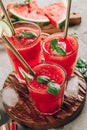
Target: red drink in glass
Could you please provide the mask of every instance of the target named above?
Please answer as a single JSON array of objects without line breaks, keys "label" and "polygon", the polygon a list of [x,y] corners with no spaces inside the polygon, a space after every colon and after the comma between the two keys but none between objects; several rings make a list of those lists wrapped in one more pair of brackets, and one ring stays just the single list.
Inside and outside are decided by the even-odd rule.
[{"label": "red drink in glass", "polygon": [[[68,76],[72,76],[74,71],[74,67],[76,60],[76,59],[78,52],[78,44],[77,39],[72,36],[68,35],[66,39],[65,40],[63,35],[55,34],[53,34],[46,38],[43,44],[43,54],[46,62],[53,62],[58,64],[62,66],[66,71]],[[63,48],[64,50],[65,48],[66,55],[62,55],[55,53],[52,52],[50,47],[50,43],[52,39],[54,39],[57,38],[58,40],[59,46]]]},{"label": "red drink in glass", "polygon": [[[8,39],[13,45],[22,56],[31,67],[36,65],[37,64],[41,62],[41,42],[40,35],[41,31],[39,27],[40,26],[35,25],[37,24],[26,22],[18,22],[14,24],[15,29],[16,33],[16,34],[11,37],[8,37]],[[6,48],[12,64],[13,66],[13,68],[15,71],[20,77],[21,78],[23,78],[20,73],[18,67],[21,67],[26,71],[25,67],[22,64],[18,59],[7,45],[6,44]],[[32,38],[25,37],[18,39],[17,40],[17,35],[21,33],[22,32],[33,32],[38,35],[36,36],[38,37]]]},{"label": "red drink in glass", "polygon": [[[53,114],[59,110],[60,110],[62,103],[64,95],[64,91],[66,84],[66,73],[62,67],[56,64],[43,63],[45,64],[40,64],[35,66],[33,69],[36,73],[36,74],[33,81],[29,82],[27,82],[28,84],[29,94],[30,94],[34,104],[35,108],[41,113],[50,115]],[[60,89],[59,93],[55,95],[48,92],[48,89],[47,84],[44,84],[37,82],[36,78],[38,78],[36,77],[40,75],[44,75],[47,76],[53,81],[59,84],[60,85]]]}]

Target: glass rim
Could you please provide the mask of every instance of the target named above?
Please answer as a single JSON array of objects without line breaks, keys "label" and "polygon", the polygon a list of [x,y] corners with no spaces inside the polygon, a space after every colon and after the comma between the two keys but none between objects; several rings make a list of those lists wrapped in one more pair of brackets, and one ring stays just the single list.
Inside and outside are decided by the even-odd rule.
[{"label": "glass rim", "polygon": [[[60,85],[59,83],[61,89],[65,83],[67,79],[67,74],[65,69],[60,65],[56,63],[51,62],[47,62],[45,63],[40,63],[36,65],[37,67],[37,65],[40,66],[46,64],[46,65],[50,65],[54,66],[52,65],[57,66],[61,71],[62,69],[62,71],[64,75],[64,79]],[[28,86],[28,90],[29,88],[35,91],[36,92],[40,93],[41,91],[41,93],[48,92],[47,89],[42,91],[43,90],[39,90],[33,87],[29,84],[28,83],[26,80]]]},{"label": "glass rim", "polygon": [[[27,24],[31,24],[31,25],[34,25],[39,30],[39,33],[37,37],[34,41],[31,42],[32,47],[37,44],[36,44],[41,35],[41,28],[39,27],[39,25],[36,24],[36,23],[33,23],[33,22],[28,22],[28,21],[18,21],[13,23],[14,28],[20,28],[20,25],[22,25],[22,24],[26,24],[26,26],[23,26],[23,27],[27,27]],[[22,48],[27,46],[30,47],[28,46],[29,44],[24,45],[21,49],[19,48],[18,49],[22,50],[23,49],[24,50],[25,48]],[[18,27],[14,27],[17,26],[17,24],[19,24],[19,26]],[[21,26],[22,27],[22,26]],[[33,44],[34,43],[34,44]]]},{"label": "glass rim", "polygon": [[[74,50],[67,53],[65,54],[67,55],[62,56],[64,55],[53,54],[49,52],[48,51],[45,47],[45,43],[49,40],[47,39],[51,38],[52,36],[56,36],[60,34],[56,33],[54,34],[52,34],[47,37],[46,38],[43,42],[42,44],[42,48],[46,54],[47,53],[49,55],[61,57],[65,57],[71,55],[77,50],[78,50],[79,45],[77,40],[76,39],[77,38],[75,38],[71,35],[69,33],[68,37],[69,36],[73,37],[76,41],[76,42],[77,44],[75,49]],[[63,37],[63,34],[62,35]]]}]

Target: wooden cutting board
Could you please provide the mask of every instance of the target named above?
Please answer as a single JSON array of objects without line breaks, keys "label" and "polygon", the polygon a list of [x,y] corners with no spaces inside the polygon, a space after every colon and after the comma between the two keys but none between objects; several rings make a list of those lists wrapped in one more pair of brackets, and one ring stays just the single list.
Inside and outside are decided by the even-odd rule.
[{"label": "wooden cutting board", "polygon": [[13,71],[11,74],[10,73],[6,79],[3,87],[8,87],[8,86],[15,90],[18,93],[19,97],[19,101],[16,105],[15,107],[10,107],[5,104],[4,105],[6,111],[14,121],[15,121],[30,128],[37,130],[46,130],[52,128],[56,128],[62,126],[63,126],[68,123],[75,119],[80,113],[82,111],[86,98],[86,93],[87,87],[83,77],[79,72],[75,70],[74,75],[74,76],[78,76],[79,82],[79,87],[78,98],[70,97],[66,97],[65,95],[64,99],[63,104],[60,111],[53,115],[43,115],[38,112],[34,107],[31,99],[29,95],[29,90],[28,92],[26,84],[22,83],[21,84],[17,78],[17,76]]},{"label": "wooden cutting board", "polygon": [[[82,20],[80,13],[78,12],[74,12],[70,14],[69,25],[70,26],[79,25],[81,22],[81,18]],[[51,24],[48,24],[48,25],[41,27],[42,32],[52,34],[58,32],[62,32],[64,30],[64,26],[62,29],[57,28]]]}]

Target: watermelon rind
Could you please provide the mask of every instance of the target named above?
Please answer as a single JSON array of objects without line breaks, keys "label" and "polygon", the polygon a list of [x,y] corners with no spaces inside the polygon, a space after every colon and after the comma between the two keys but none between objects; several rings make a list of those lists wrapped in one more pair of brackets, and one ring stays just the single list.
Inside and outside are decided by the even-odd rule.
[{"label": "watermelon rind", "polygon": [[58,25],[61,30],[65,25],[65,19],[58,24]]},{"label": "watermelon rind", "polygon": [[66,19],[66,13],[58,23],[57,28],[58,26],[61,30],[63,26],[64,28]]},{"label": "watermelon rind", "polygon": [[[64,28],[66,19],[66,13],[63,17],[58,23],[57,28],[58,26],[61,30],[63,26]],[[62,0],[64,4],[66,7],[67,9],[67,0]]]},{"label": "watermelon rind", "polygon": [[4,30],[4,34],[8,36],[12,36],[13,32],[12,28],[11,27],[7,21],[3,19],[0,19],[0,27],[2,30],[3,32]]},{"label": "watermelon rind", "polygon": [[16,20],[14,21],[21,21],[19,20],[24,21],[26,21],[33,22],[39,25],[40,26],[48,25],[50,22],[48,18],[42,19],[32,19],[34,18],[31,19],[27,18],[16,13],[13,9],[9,9],[9,12],[12,18]]}]

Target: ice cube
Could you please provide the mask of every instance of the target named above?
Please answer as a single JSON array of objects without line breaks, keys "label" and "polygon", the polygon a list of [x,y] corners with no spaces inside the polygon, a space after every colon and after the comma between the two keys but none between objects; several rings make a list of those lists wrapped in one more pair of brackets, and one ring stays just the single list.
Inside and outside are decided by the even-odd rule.
[{"label": "ice cube", "polygon": [[77,98],[78,96],[78,92],[79,88],[78,81],[79,81],[77,76],[72,77],[70,80],[69,80],[65,91],[65,95],[68,97],[73,97]]},{"label": "ice cube", "polygon": [[19,99],[18,95],[14,89],[8,86],[9,87],[4,88],[2,91],[2,101],[6,104],[11,107],[14,107],[17,103]]},{"label": "ice cube", "polygon": [[59,47],[61,47],[65,52],[66,50],[66,43],[64,42],[60,42],[58,43]]},{"label": "ice cube", "polygon": [[[61,47],[66,53],[66,43],[64,42],[58,42],[58,46]],[[56,50],[52,50],[50,51],[54,54],[57,54],[58,56],[58,52]]]}]

